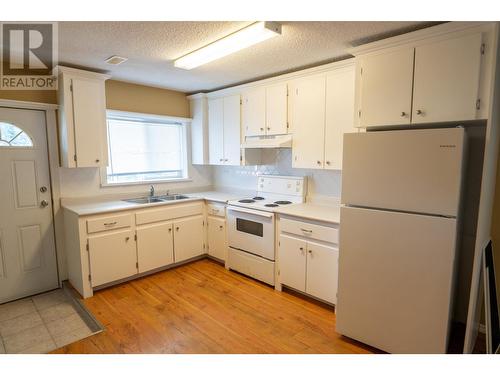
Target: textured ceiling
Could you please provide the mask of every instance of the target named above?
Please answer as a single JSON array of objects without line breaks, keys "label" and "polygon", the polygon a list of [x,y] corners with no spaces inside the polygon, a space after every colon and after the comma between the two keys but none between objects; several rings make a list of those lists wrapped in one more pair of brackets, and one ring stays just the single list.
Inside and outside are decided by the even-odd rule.
[{"label": "textured ceiling", "polygon": [[[302,68],[347,57],[347,48],[375,40],[429,26],[430,22],[330,22],[282,22],[282,35],[189,71],[173,67],[173,60],[189,52],[216,40],[247,25],[252,22],[59,22],[59,61],[61,65],[80,67],[110,73],[113,79],[176,90],[189,93],[207,91]],[[130,58],[124,64],[116,66],[108,65],[103,61],[112,55],[118,55]]]}]

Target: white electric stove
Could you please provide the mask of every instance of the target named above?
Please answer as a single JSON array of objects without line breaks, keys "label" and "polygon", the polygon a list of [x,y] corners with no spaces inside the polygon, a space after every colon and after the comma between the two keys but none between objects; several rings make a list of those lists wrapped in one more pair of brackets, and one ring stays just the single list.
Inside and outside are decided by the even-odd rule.
[{"label": "white electric stove", "polygon": [[230,268],[272,285],[275,285],[275,268],[274,264],[276,249],[275,218],[274,213],[278,207],[304,203],[306,191],[306,177],[260,175],[258,179],[257,192],[255,196],[228,202],[227,213],[228,242],[229,246],[227,263]]}]

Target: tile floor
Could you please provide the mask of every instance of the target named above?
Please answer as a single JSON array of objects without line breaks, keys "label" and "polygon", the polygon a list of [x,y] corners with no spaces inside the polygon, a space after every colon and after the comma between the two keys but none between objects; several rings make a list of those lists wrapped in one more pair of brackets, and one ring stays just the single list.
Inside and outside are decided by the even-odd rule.
[{"label": "tile floor", "polygon": [[29,353],[45,353],[91,335],[93,332],[82,318],[69,297],[61,288],[50,292],[5,304],[0,306],[0,354]]}]

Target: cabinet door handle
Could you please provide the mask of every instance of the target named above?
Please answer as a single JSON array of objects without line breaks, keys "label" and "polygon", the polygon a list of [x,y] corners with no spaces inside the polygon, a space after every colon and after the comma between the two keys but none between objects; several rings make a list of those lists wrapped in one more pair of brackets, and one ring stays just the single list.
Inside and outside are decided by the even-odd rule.
[{"label": "cabinet door handle", "polygon": [[312,250],[308,250],[308,253],[311,254],[312,254]]},{"label": "cabinet door handle", "polygon": [[418,115],[422,115],[423,113],[423,111],[419,109],[417,110],[416,111],[417,116]]},{"label": "cabinet door handle", "polygon": [[176,227],[176,231],[179,231],[180,228],[178,227]]},{"label": "cabinet door handle", "polygon": [[323,164],[321,162],[321,161],[318,160],[317,163],[319,165]]},{"label": "cabinet door handle", "polygon": [[127,236],[125,239],[126,242],[130,241],[128,240],[131,238]]},{"label": "cabinet door handle", "polygon": [[169,233],[172,232],[172,228],[168,228]]},{"label": "cabinet door handle", "polygon": [[262,131],[264,131],[264,128],[262,127],[259,129]]},{"label": "cabinet door handle", "polygon": [[326,165],[330,165],[331,164],[330,161],[326,161]]},{"label": "cabinet door handle", "polygon": [[271,127],[267,127],[267,130],[271,130]]},{"label": "cabinet door handle", "polygon": [[304,249],[305,248],[301,247],[299,249],[303,255],[304,252]]},{"label": "cabinet door handle", "polygon": [[223,227],[221,224],[219,227],[222,231]]},{"label": "cabinet door handle", "polygon": [[100,162],[100,159],[96,159],[95,162],[98,163]]},{"label": "cabinet door handle", "polygon": [[401,113],[401,117],[406,117],[406,112],[402,111]]}]

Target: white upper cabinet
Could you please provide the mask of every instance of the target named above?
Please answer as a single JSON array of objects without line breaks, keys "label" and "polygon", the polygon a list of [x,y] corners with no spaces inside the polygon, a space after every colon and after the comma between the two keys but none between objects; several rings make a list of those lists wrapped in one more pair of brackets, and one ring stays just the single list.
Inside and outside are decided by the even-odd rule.
[{"label": "white upper cabinet", "polygon": [[223,141],[224,149],[224,165],[240,165],[241,155],[241,128],[240,99],[240,95],[234,95],[223,98],[224,116],[224,143]]},{"label": "white upper cabinet", "polygon": [[287,93],[288,88],[286,83],[284,83],[266,87],[266,135],[275,135],[286,134],[288,130],[288,102],[287,98],[288,92]]},{"label": "white upper cabinet", "polygon": [[282,83],[274,85],[257,87],[243,92],[242,97],[242,105],[241,109],[242,117],[242,126],[245,136],[279,135],[288,133],[287,123],[288,119],[287,112],[287,83]]},{"label": "white upper cabinet", "polygon": [[[486,114],[482,107],[488,105],[488,90],[491,80],[487,73],[492,61],[492,55],[484,56],[489,47],[487,43],[491,38],[487,33],[487,29],[481,26],[466,30],[431,34],[423,29],[413,34],[420,35],[425,32],[425,37],[395,37],[393,42],[380,41],[364,46],[357,47],[351,51],[356,55],[356,101],[355,122],[357,127],[387,126],[464,121],[485,118]],[[454,26],[441,25],[441,29]]]},{"label": "white upper cabinet", "polygon": [[326,107],[325,130],[325,157],[324,168],[338,170],[342,169],[343,135],[355,131],[353,115],[354,107],[354,87],[355,71],[353,65],[327,74],[326,81]]},{"label": "white upper cabinet", "polygon": [[190,114],[192,118],[191,127],[191,150],[192,164],[199,165],[209,164],[208,137],[208,102],[206,97],[200,96],[202,97],[196,97],[190,98]]},{"label": "white upper cabinet", "polygon": [[482,35],[478,33],[458,38],[450,39],[426,45],[415,47],[415,69],[414,78],[412,123],[422,123],[476,119],[480,72]]},{"label": "white upper cabinet", "polygon": [[213,165],[240,165],[241,155],[241,119],[240,108],[241,104],[239,95],[233,95],[222,98],[209,99],[208,103],[209,163]]},{"label": "white upper cabinet", "polygon": [[68,168],[83,167],[102,167],[108,165],[105,89],[105,81],[109,76],[101,74],[63,67],[59,67],[59,88],[58,93],[59,113],[59,134],[61,153],[61,165]]},{"label": "white upper cabinet", "polygon": [[293,135],[292,158],[292,167],[297,168],[323,168],[324,152],[325,107],[325,95],[326,79],[324,75],[316,75],[295,80],[289,83],[289,112],[291,128]]},{"label": "white upper cabinet", "polygon": [[209,144],[209,163],[213,165],[220,165],[224,164],[224,151],[223,147],[224,143],[224,102],[223,98],[218,98],[208,100],[208,114]]},{"label": "white upper cabinet", "polygon": [[359,123],[360,127],[373,126],[386,126],[410,123],[412,96],[413,64],[414,48],[405,48],[397,51],[362,57],[359,62],[358,74],[360,74],[359,81],[361,85],[360,90],[360,102],[358,108]]},{"label": "white upper cabinet", "polygon": [[263,87],[259,87],[243,92],[242,97],[241,115],[242,119],[242,125],[244,130],[245,136],[258,136],[266,134],[266,89]]}]

